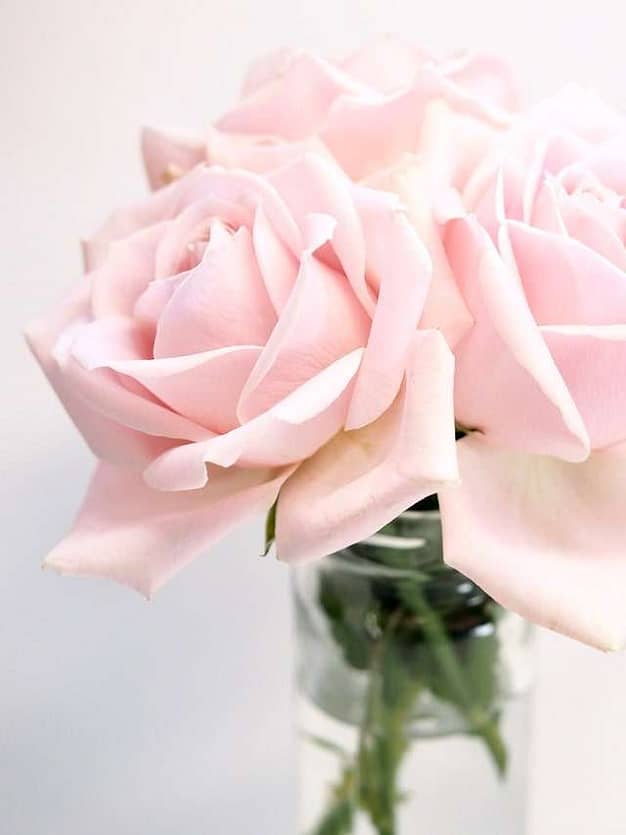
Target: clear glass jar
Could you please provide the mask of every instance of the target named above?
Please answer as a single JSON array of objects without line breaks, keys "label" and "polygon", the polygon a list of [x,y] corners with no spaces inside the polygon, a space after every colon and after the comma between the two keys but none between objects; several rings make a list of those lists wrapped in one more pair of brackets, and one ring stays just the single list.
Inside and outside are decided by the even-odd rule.
[{"label": "clear glass jar", "polygon": [[476,585],[442,562],[440,516],[434,498],[407,512],[370,539],[318,562],[292,570],[298,645],[297,678],[299,697],[300,771],[300,835],[522,835],[525,831],[528,694],[531,677],[529,625],[496,605]]}]

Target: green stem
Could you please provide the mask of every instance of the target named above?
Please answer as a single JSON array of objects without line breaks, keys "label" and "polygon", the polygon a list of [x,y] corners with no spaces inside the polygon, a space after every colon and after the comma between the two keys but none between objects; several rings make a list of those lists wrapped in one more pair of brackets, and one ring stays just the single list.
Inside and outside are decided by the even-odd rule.
[{"label": "green stem", "polygon": [[[398,586],[402,604],[387,616],[382,636],[368,645],[368,685],[354,760],[345,762],[340,778],[333,791],[331,803],[311,835],[352,835],[358,809],[368,815],[377,835],[397,835],[397,813],[402,800],[397,784],[400,768],[410,744],[408,728],[420,690],[429,686],[414,664],[408,664],[401,644],[408,623],[417,620],[422,633],[424,649],[433,661],[439,686],[433,692],[453,704],[464,718],[471,732],[483,740],[500,774],[506,771],[507,752],[498,727],[498,720],[489,700],[484,698],[459,654],[460,645],[450,636],[445,622],[430,604],[419,582],[409,581]],[[352,632],[335,630],[345,640]],[[339,609],[332,614],[338,620],[343,610]]]},{"label": "green stem", "polygon": [[415,701],[417,690],[414,682],[410,682],[410,693],[404,688],[401,695],[390,684],[390,677],[397,684],[400,679],[391,675],[392,669],[399,675],[402,671],[393,667],[396,663],[393,652],[394,633],[402,618],[402,613],[399,609],[389,619],[384,633],[373,648],[369,673],[370,677],[365,711],[359,737],[359,748],[357,756],[359,781],[359,806],[367,812],[378,835],[396,835],[399,797],[397,782],[400,765],[408,748],[406,729],[408,714]]},{"label": "green stem", "polygon": [[454,695],[454,700],[473,733],[482,738],[492,756],[498,772],[502,775],[506,773],[507,759],[506,747],[499,731],[497,721],[491,713],[476,705],[473,693],[468,685],[464,671],[447,631],[441,618],[428,603],[419,585],[415,583],[403,584],[402,591],[405,602],[419,615],[421,625],[429,643],[429,648],[450,691]]}]

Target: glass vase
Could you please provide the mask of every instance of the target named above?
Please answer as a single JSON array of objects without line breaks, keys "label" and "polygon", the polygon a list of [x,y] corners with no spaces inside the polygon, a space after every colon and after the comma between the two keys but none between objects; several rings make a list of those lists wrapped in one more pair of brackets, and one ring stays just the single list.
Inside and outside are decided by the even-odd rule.
[{"label": "glass vase", "polygon": [[371,538],[321,561],[292,570],[296,614],[300,809],[298,835],[524,835],[526,822],[526,776],[528,735],[528,695],[531,677],[529,625],[500,607],[472,582],[442,562],[440,516],[434,498],[405,513]]}]

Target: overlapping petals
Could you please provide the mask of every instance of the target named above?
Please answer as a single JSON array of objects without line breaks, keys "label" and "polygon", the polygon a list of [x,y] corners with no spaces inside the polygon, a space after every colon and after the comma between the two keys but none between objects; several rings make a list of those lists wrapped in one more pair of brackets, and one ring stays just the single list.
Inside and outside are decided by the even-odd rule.
[{"label": "overlapping petals", "polygon": [[345,547],[370,535],[415,502],[437,491],[443,484],[457,482],[458,474],[454,437],[454,425],[448,420],[452,410],[453,356],[439,331],[415,331],[409,350],[408,364],[403,385],[392,407],[374,422],[362,428],[340,434],[298,469],[283,489],[278,506],[276,534],[278,556],[296,561],[306,561]]},{"label": "overlapping petals", "polygon": [[476,433],[457,444],[462,487],[445,488],[439,495],[443,521],[445,554],[447,562],[476,581],[499,602],[535,622],[601,649],[618,650],[626,644],[626,609],[623,602],[626,583],[626,561],[624,557],[624,497],[626,489],[626,448],[622,447],[593,452],[585,463],[572,464],[553,457],[527,455],[497,448]]},{"label": "overlapping petals", "polygon": [[[368,536],[419,499],[438,491],[443,516],[445,557],[500,602],[537,622],[604,649],[625,644],[626,520],[621,504],[626,484],[626,136],[626,120],[590,93],[574,86],[518,115],[518,92],[507,67],[493,57],[460,53],[440,59],[397,38],[380,38],[338,61],[301,50],[279,50],[251,66],[240,99],[200,138],[147,129],[142,145],[153,196],[114,214],[84,248],[87,275],[58,310],[29,329],[29,342],[63,404],[101,461],[74,529],[48,558],[62,572],[109,576],[149,594],[245,516],[276,506],[276,545],[280,559],[298,562],[314,559]],[[455,444],[455,427],[467,435]]]},{"label": "overlapping petals", "polygon": [[[421,154],[428,140],[425,129],[431,109],[444,102],[468,130],[468,134],[485,134],[508,123],[509,113],[519,105],[518,89],[506,64],[492,56],[457,53],[440,58],[394,36],[380,37],[341,60],[331,61],[304,50],[280,50],[253,64],[245,81],[240,101],[220,118],[205,138],[191,138],[152,129],[145,130],[142,144],[150,184],[157,188],[191,167],[201,158],[227,166],[239,166],[262,172],[292,160],[296,151],[311,150],[333,157],[352,178],[359,180],[395,163],[403,153]],[[462,151],[467,160],[469,137]]]},{"label": "overlapping petals", "polygon": [[460,425],[473,432],[459,444],[461,487],[442,491],[446,559],[479,582],[500,601],[536,621],[597,646],[615,648],[624,644],[626,633],[622,588],[626,570],[626,520],[621,507],[625,475],[626,399],[623,381],[626,368],[626,258],[625,249],[626,121],[588,92],[570,88],[518,118],[518,123],[498,141],[471,178],[458,201],[465,208],[445,224],[443,239],[446,256],[474,323],[456,346],[455,412]]},{"label": "overlapping petals", "polygon": [[[380,469],[378,493],[357,513],[353,495],[335,499],[337,537],[370,532],[437,485],[456,478],[451,383],[452,355],[439,333],[417,330],[432,274],[429,256],[395,196],[353,184],[333,162],[307,152],[264,176],[201,164],[142,202],[115,214],[86,246],[88,273],[62,308],[30,329],[30,342],[47,376],[101,462],[73,531],[51,554],[47,563],[67,573],[106,575],[150,594],[195,555],[247,515],[268,509],[307,461],[343,445],[342,438],[397,427],[400,447]],[[323,556],[329,540],[324,502],[312,503],[296,484],[279,503],[280,528],[292,532],[281,540],[281,558],[301,557],[295,531],[305,515],[309,521],[308,555]],[[424,454],[410,457],[409,436]],[[345,460],[346,480],[353,464]]]},{"label": "overlapping petals", "polygon": [[63,574],[106,577],[128,585],[149,598],[172,576],[241,521],[268,509],[291,470],[256,469],[252,470],[212,468],[210,481],[204,489],[182,493],[160,492],[149,488],[139,474],[105,463],[99,463],[72,531],[48,556],[46,564]]}]

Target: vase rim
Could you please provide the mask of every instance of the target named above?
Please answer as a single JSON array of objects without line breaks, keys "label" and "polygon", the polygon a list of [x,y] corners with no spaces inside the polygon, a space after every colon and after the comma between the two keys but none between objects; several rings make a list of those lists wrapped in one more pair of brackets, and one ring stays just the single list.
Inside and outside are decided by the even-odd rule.
[{"label": "vase rim", "polygon": [[[329,555],[326,559],[330,559],[340,570],[357,575],[373,577],[384,577],[391,580],[414,579],[419,576],[432,565],[432,558],[424,560],[421,564],[414,561],[406,567],[387,565],[354,552],[358,544],[373,548],[391,548],[400,555],[403,551],[410,552],[413,557],[421,552],[427,557],[429,546],[429,540],[422,535],[423,531],[417,527],[422,522],[437,522],[441,517],[438,509],[419,510],[409,509],[400,514],[394,521],[400,520],[409,523],[407,531],[401,534],[388,530],[390,522],[377,532],[355,544]],[[410,529],[416,524],[416,530]]]},{"label": "vase rim", "polygon": [[329,555],[324,558],[324,562],[329,561],[347,573],[363,576],[393,579],[412,579],[421,574],[420,570],[416,567],[406,568],[400,568],[392,567],[371,561],[364,557],[358,557],[348,548]]}]

